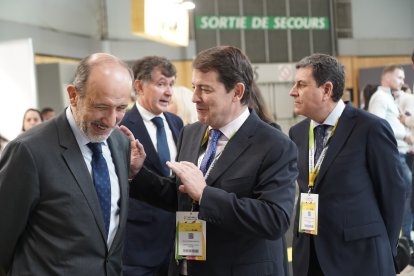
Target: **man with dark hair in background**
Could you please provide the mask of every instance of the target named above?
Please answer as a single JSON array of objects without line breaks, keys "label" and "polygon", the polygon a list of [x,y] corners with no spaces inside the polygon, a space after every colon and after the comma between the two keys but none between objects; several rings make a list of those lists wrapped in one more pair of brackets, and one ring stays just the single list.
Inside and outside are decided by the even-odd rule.
[{"label": "man with dark hair in background", "polygon": [[54,117],[55,115],[55,110],[53,108],[49,107],[46,107],[41,110],[42,121],[46,121]]},{"label": "man with dark hair in background", "polygon": [[[147,56],[136,61],[132,68],[134,76],[134,88],[138,96],[135,104],[126,114],[120,124],[125,125],[144,146],[147,155],[145,166],[158,174],[164,176],[170,176],[171,170],[165,165],[166,161],[175,160],[177,152],[176,144],[183,125],[182,119],[166,110],[171,100],[176,76],[176,69],[170,61],[162,57],[154,56]],[[131,198],[129,202],[129,209],[125,240],[123,262],[123,276],[168,276],[168,267],[172,257],[175,233],[175,214],[150,205],[142,201],[136,200]],[[160,125],[162,132],[160,133]]]}]

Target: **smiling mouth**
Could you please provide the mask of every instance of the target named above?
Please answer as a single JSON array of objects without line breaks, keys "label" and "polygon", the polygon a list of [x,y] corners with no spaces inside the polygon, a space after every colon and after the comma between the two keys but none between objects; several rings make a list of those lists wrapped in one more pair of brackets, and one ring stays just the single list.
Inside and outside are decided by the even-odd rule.
[{"label": "smiling mouth", "polygon": [[92,123],[92,125],[96,127],[98,129],[104,131],[108,129],[109,127],[104,124],[96,123]]}]

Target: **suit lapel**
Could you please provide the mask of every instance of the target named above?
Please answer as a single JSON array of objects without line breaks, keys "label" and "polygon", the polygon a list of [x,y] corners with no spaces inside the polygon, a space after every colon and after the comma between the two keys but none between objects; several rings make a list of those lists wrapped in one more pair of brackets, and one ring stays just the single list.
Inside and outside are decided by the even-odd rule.
[{"label": "suit lapel", "polygon": [[[191,141],[191,143],[184,145],[179,145],[178,153],[180,154],[179,161],[188,161],[194,163],[197,167],[198,165],[198,160],[199,158],[202,145],[203,138],[207,130],[207,126],[200,123],[196,123],[200,126],[193,131],[189,134],[190,136],[188,140],[189,141]],[[181,153],[185,153],[183,154],[181,156]]]},{"label": "suit lapel", "polygon": [[178,138],[180,130],[181,129],[178,129],[172,118],[171,114],[167,113],[169,112],[164,112],[164,115],[166,119],[170,129],[172,133],[175,144],[177,144]]},{"label": "suit lapel", "polygon": [[131,130],[139,141],[144,145],[147,156],[145,162],[149,164],[160,164],[157,166],[151,166],[157,169],[157,173],[162,175],[163,173],[161,169],[161,162],[159,158],[156,150],[147,130],[142,117],[137,108],[135,104],[131,110],[131,113],[128,119],[132,125]]},{"label": "suit lapel", "polygon": [[338,122],[335,132],[332,137],[325,157],[321,166],[320,171],[315,182],[315,189],[317,188],[319,183],[323,180],[324,176],[338,154],[344,145],[350,134],[356,122],[356,113],[354,108],[348,104],[347,104]]},{"label": "suit lapel", "polygon": [[83,194],[92,212],[99,229],[100,229],[101,235],[106,244],[105,232],[106,232],[99,202],[93,182],[92,178],[86,166],[82,153],[66,118],[65,111],[57,119],[58,123],[57,124],[59,140],[60,146],[63,148],[62,155],[69,169],[73,175],[79,188]]},{"label": "suit lapel", "polygon": [[119,137],[118,140],[115,136],[115,131],[108,139],[108,143],[111,153],[112,158],[118,178],[120,189],[120,199],[119,206],[120,210],[119,221],[119,228],[118,228],[112,244],[115,245],[119,243],[123,232],[124,231],[122,227],[123,225],[122,221],[126,221],[127,212],[128,208],[127,202],[128,194],[128,184],[127,180],[129,176],[124,174],[128,172],[129,165],[126,163],[125,154],[125,148],[119,142]]},{"label": "suit lapel", "polygon": [[251,144],[250,139],[254,134],[257,126],[258,118],[256,114],[252,112],[244,123],[231,139],[227,143],[220,157],[212,169],[206,180],[207,184],[214,186],[214,182],[230,167],[231,167],[234,162]]}]

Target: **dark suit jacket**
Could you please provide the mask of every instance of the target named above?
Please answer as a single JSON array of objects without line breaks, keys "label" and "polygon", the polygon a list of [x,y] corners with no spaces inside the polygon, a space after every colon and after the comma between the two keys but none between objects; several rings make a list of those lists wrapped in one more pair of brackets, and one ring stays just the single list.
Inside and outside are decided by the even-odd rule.
[{"label": "dark suit jacket", "polygon": [[[208,185],[204,190],[198,217],[207,222],[207,247],[207,261],[188,261],[188,272],[190,276],[220,276],[283,275],[283,252],[282,237],[289,227],[295,192],[295,181],[297,176],[296,159],[297,153],[295,145],[281,132],[260,120],[253,111],[248,118],[227,144],[223,152],[206,180]],[[131,194],[142,197],[150,202],[171,210],[190,211],[192,203],[190,196],[177,191],[176,179],[158,177],[144,167],[131,182]],[[197,164],[203,137],[207,127],[199,122],[185,127],[180,135],[178,161],[186,160]]]},{"label": "dark suit jacket", "polygon": [[[328,150],[315,183],[315,193],[319,194],[318,235],[314,237],[315,250],[321,267],[325,275],[395,275],[393,257],[396,253],[396,247],[402,220],[405,193],[396,141],[390,127],[386,121],[364,111],[347,104],[345,109],[340,118],[335,132],[329,144]],[[301,193],[308,192],[308,143],[310,119],[305,119],[290,129],[290,136],[297,145],[299,152],[298,164],[299,170],[298,184]],[[298,204],[294,226],[293,255],[293,274],[299,276],[307,275],[309,255],[309,243],[310,235],[298,233],[299,206]]]},{"label": "dark suit jacket", "polygon": [[[131,198],[129,202],[129,209],[125,240],[123,261],[125,265],[132,266],[138,266],[153,267],[161,264],[170,258],[174,243],[175,229],[175,213],[169,212],[152,206],[142,201]],[[162,166],[165,166],[160,160],[146,128],[141,115],[135,104],[125,115],[121,123],[130,129],[134,135],[144,146],[147,156],[144,165],[151,170],[158,174],[163,175]],[[182,121],[178,116],[165,111],[164,115],[172,132],[175,144],[183,125]]]},{"label": "dark suit jacket", "polygon": [[117,130],[113,132],[108,140],[120,185],[120,217],[119,227],[111,247],[107,248],[104,225],[99,202],[92,179],[64,111],[61,115],[30,130],[21,135],[9,144],[0,160],[0,270],[9,270],[9,275],[121,275],[121,266],[123,234],[127,215],[128,189],[128,172],[130,156],[130,144],[124,135]]}]

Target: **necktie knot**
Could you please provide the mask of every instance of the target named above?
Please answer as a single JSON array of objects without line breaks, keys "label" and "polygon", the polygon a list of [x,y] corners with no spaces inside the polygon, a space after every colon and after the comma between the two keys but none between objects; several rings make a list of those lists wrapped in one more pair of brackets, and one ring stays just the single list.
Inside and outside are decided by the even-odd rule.
[{"label": "necktie knot", "polygon": [[324,137],[327,125],[319,125],[315,127],[314,130],[315,135],[315,139],[322,137],[322,138]]},{"label": "necktie knot", "polygon": [[91,142],[86,145],[90,148],[94,155],[97,154],[101,154],[102,152],[102,147],[101,143],[93,143]]},{"label": "necktie knot", "polygon": [[219,139],[222,134],[222,132],[218,129],[211,129],[210,131],[211,141],[212,143],[217,144],[218,139]]},{"label": "necktie knot", "polygon": [[160,117],[155,117],[150,120],[156,125],[157,129],[164,128],[164,124],[162,118]]}]

